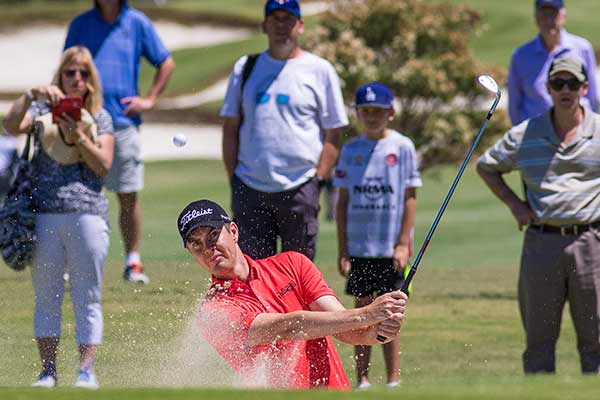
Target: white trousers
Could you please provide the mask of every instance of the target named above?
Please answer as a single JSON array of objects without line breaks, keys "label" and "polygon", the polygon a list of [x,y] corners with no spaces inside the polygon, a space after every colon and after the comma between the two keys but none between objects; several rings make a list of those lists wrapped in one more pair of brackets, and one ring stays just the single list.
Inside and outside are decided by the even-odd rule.
[{"label": "white trousers", "polygon": [[103,217],[87,214],[69,213],[67,214],[37,214],[36,221],[37,247],[32,270],[32,277],[35,294],[34,333],[35,337],[59,337],[61,332],[62,308],[65,282],[62,275],[66,272],[70,274],[69,286],[75,317],[75,331],[77,344],[101,344],[103,329],[103,320],[101,304],[101,290],[104,262],[107,253],[109,241],[109,228]]}]

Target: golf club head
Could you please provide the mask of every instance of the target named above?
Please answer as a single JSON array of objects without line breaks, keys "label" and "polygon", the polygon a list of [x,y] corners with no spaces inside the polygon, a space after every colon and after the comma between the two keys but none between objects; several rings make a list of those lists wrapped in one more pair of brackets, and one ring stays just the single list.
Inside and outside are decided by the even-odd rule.
[{"label": "golf club head", "polygon": [[479,75],[478,80],[479,84],[489,91],[497,95],[498,95],[500,91],[499,88],[498,84],[496,82],[491,76],[487,75]]}]

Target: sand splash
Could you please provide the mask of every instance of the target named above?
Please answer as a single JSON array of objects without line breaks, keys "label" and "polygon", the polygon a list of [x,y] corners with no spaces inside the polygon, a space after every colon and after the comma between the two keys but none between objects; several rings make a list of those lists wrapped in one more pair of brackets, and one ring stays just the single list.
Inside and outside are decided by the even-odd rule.
[{"label": "sand splash", "polygon": [[167,351],[168,355],[158,370],[158,376],[155,385],[160,386],[189,387],[234,387],[239,386],[236,375],[226,363],[218,354],[201,336],[196,323],[196,312],[189,312],[190,316],[181,335],[174,340],[172,346]]}]

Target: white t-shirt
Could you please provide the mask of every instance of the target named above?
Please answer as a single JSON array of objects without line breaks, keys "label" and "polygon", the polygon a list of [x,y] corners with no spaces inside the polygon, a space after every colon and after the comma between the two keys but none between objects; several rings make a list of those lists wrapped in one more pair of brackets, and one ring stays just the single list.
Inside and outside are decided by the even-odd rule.
[{"label": "white t-shirt", "polygon": [[409,138],[393,130],[387,137],[379,140],[368,140],[364,134],[344,145],[335,173],[334,185],[347,188],[349,196],[347,216],[348,255],[355,257],[392,257],[402,223],[405,189],[422,186],[414,144]]},{"label": "white t-shirt", "polygon": [[[243,95],[243,122],[240,130],[239,141],[238,163],[235,173],[245,184],[256,190],[267,192],[280,192],[298,187],[313,177],[323,148],[322,129],[338,128],[349,124],[337,74],[329,62],[306,51],[300,57],[288,60],[275,60],[265,50],[258,58],[251,74],[245,85]],[[248,57],[244,56],[235,63],[220,116],[231,117],[240,116],[241,73]]]}]

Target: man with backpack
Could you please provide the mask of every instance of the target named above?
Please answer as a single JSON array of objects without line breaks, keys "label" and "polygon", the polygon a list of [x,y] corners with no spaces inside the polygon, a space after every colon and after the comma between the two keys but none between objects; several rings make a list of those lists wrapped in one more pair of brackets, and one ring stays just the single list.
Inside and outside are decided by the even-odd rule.
[{"label": "man with backpack", "polygon": [[223,158],[231,185],[234,218],[242,233],[239,247],[253,259],[260,259],[276,254],[277,241],[280,237],[282,251],[294,250],[314,259],[318,228],[319,194],[320,182],[329,175],[337,160],[341,138],[341,130],[348,122],[338,77],[331,63],[299,47],[298,38],[305,31],[298,0],[268,0],[265,5],[265,17],[261,27],[268,38],[268,49],[256,56],[244,56],[237,62],[231,75],[221,114],[224,118],[223,131]]}]

